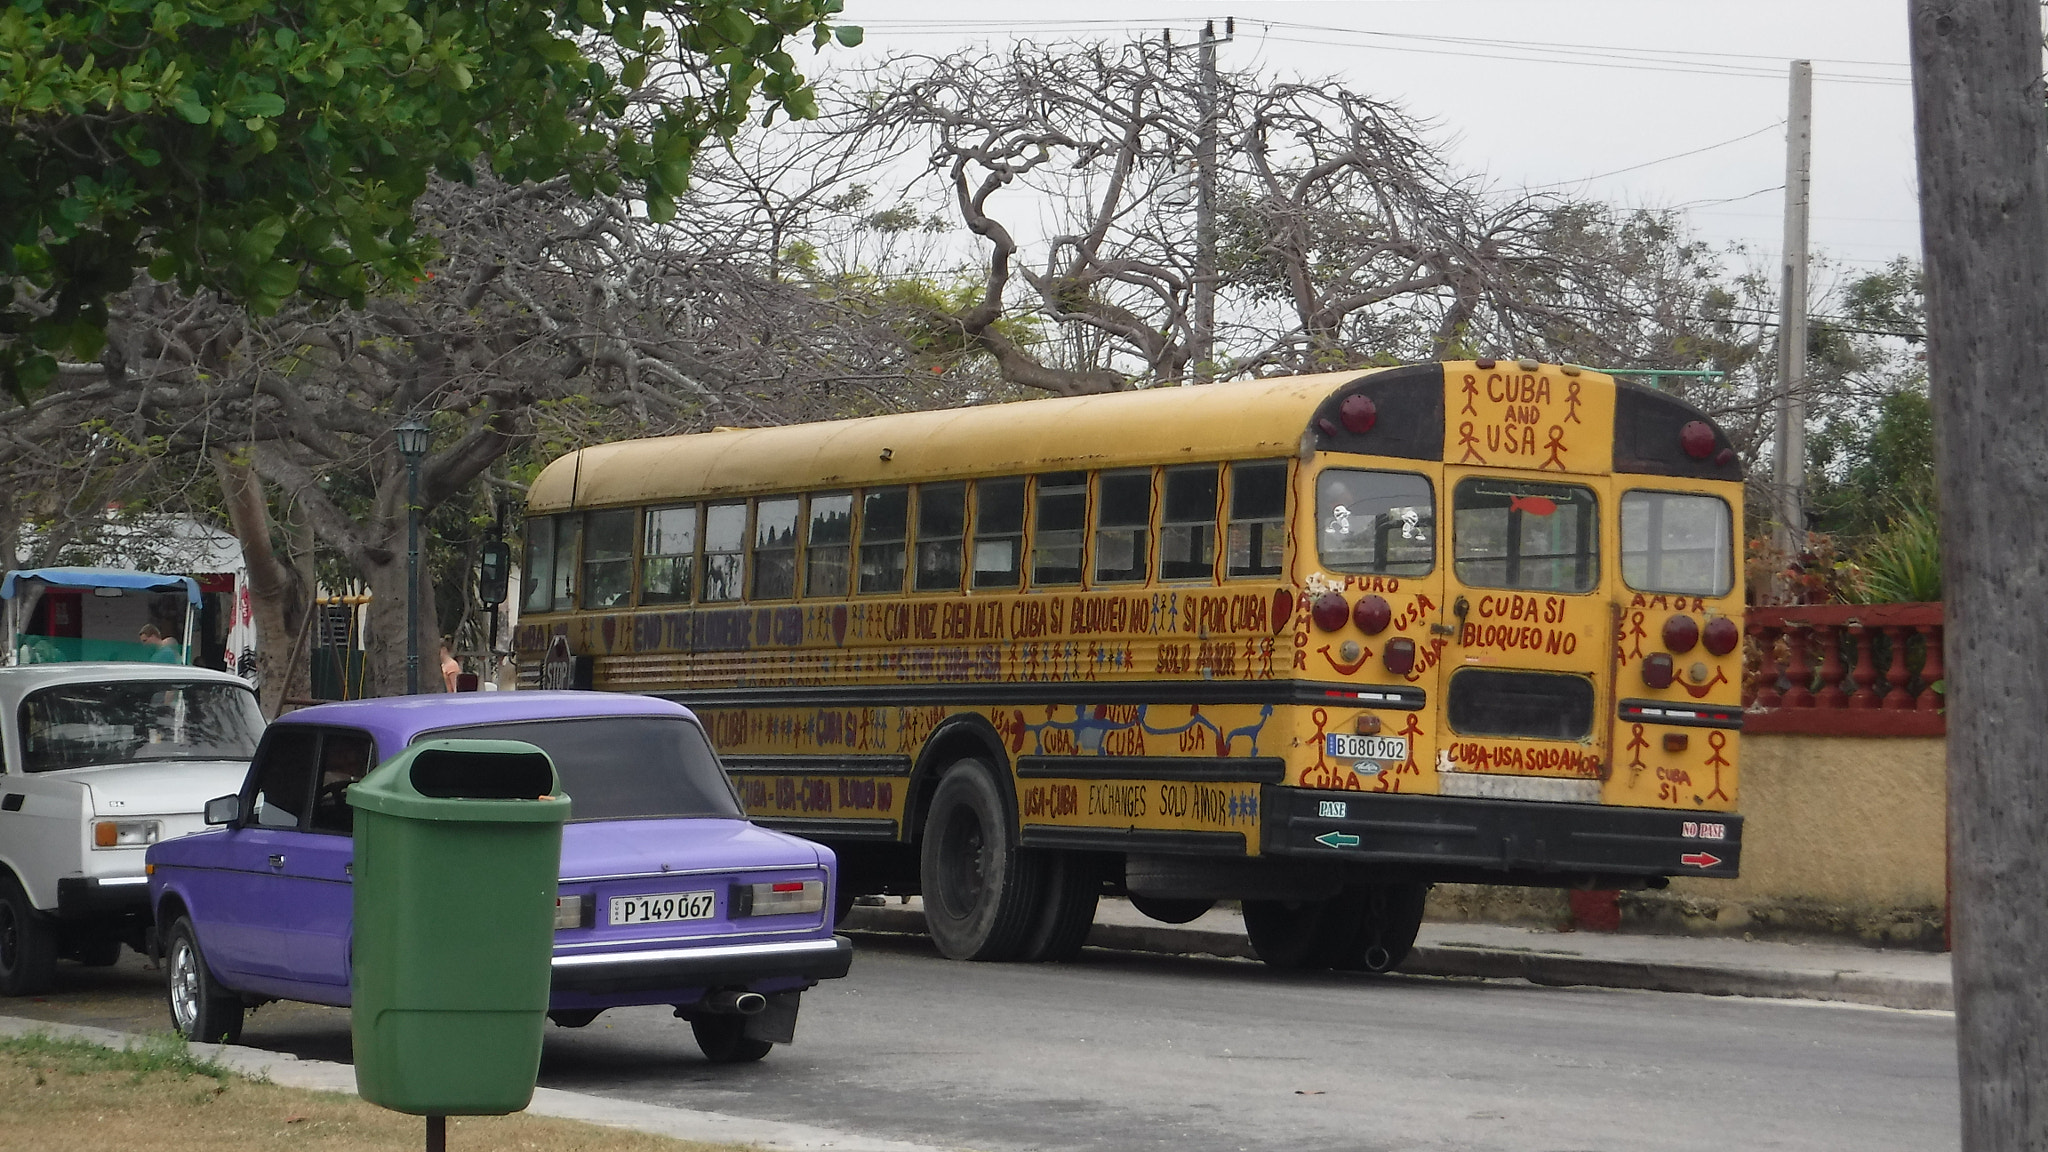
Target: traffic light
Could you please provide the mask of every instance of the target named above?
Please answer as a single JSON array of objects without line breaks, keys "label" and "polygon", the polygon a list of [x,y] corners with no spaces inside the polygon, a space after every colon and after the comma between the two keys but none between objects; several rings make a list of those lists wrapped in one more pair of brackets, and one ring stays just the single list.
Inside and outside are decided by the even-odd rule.
[{"label": "traffic light", "polygon": [[511,550],[509,545],[501,541],[493,541],[483,545],[479,554],[479,574],[478,599],[485,607],[494,608],[506,601],[508,594]]}]

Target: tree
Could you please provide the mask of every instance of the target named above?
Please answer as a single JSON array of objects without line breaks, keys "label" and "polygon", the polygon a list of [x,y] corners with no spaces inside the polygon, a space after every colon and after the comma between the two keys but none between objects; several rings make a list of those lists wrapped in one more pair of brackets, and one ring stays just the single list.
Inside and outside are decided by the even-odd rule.
[{"label": "tree", "polygon": [[2039,770],[2040,749],[2048,744],[2048,711],[2041,707],[2048,656],[2048,606],[2036,592],[2048,554],[2048,348],[2048,123],[2042,118],[2041,13],[2034,0],[1913,0],[1909,7],[1928,328],[1928,360],[1942,516],[1945,591],[1951,893],[1963,1148],[1970,1152],[2048,1148],[2048,976],[2039,962],[2048,945],[2048,858],[2040,851],[2048,825],[2048,775]]},{"label": "tree", "polygon": [[639,188],[652,218],[668,218],[703,144],[738,130],[756,99],[795,118],[815,114],[814,95],[783,42],[808,28],[814,44],[859,42],[859,29],[829,25],[842,0],[595,0],[542,4],[527,0],[223,0],[95,0],[65,4],[20,0],[0,13],[0,385],[25,401],[54,378],[61,353],[77,361],[98,357],[109,298],[125,289],[144,263],[156,279],[217,289],[262,315],[297,294],[360,305],[380,283],[418,277],[432,253],[411,212],[433,175],[469,180],[480,161],[512,183],[564,175],[580,194]]}]

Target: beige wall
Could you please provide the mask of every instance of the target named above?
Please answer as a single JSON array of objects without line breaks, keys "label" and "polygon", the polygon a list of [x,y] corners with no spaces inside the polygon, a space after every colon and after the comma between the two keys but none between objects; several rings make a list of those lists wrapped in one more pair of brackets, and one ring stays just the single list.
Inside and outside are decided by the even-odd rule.
[{"label": "beige wall", "polygon": [[[1742,780],[1739,809],[1745,817],[1742,874],[1737,880],[1677,879],[1665,890],[1621,895],[1623,926],[1717,934],[1849,936],[1897,946],[1941,949],[1945,903],[1945,755],[1940,738],[1873,738],[1748,734],[1742,740]],[[1445,886],[1432,897],[1432,914],[1438,918],[1562,922],[1570,918],[1564,893]]]}]

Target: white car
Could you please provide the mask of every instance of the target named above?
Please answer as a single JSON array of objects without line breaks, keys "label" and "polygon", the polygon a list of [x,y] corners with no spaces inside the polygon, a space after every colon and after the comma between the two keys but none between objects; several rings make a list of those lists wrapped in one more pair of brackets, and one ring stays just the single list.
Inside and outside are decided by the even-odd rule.
[{"label": "white car", "polygon": [[34,995],[50,987],[58,958],[100,967],[114,963],[123,943],[144,951],[151,922],[144,855],[149,844],[205,829],[202,811],[207,800],[238,790],[265,724],[249,683],[226,673],[168,664],[70,663],[0,668],[0,893],[0,996]]}]

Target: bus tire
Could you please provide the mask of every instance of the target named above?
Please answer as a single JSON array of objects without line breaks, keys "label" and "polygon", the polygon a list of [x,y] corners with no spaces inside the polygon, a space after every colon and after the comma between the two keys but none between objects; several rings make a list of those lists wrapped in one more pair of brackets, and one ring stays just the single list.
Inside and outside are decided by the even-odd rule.
[{"label": "bus tire", "polygon": [[1248,900],[1242,903],[1243,918],[1250,943],[1258,958],[1268,966],[1283,969],[1316,969],[1329,967],[1333,959],[1327,954],[1329,912],[1334,900],[1288,901]]},{"label": "bus tire", "polygon": [[1355,928],[1335,953],[1333,966],[1341,970],[1384,973],[1395,969],[1411,952],[1422,921],[1430,885],[1421,883],[1383,883],[1348,889],[1339,898],[1354,917]]},{"label": "bus tire", "polygon": [[1153,920],[1170,924],[1183,924],[1191,922],[1214,908],[1215,900],[1188,898],[1160,898],[1131,894],[1127,898],[1134,909]]},{"label": "bus tire", "polygon": [[1101,880],[1091,857],[1069,852],[1045,852],[1045,898],[1020,958],[1036,962],[1068,962],[1078,956],[1093,926],[1101,889]]},{"label": "bus tire", "polygon": [[1044,860],[1039,854],[1022,852],[992,771],[981,761],[967,758],[949,767],[933,793],[924,827],[920,855],[920,880],[928,932],[939,951],[950,959],[995,961],[1016,959],[1024,949],[1042,911]]}]

